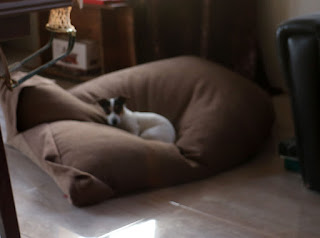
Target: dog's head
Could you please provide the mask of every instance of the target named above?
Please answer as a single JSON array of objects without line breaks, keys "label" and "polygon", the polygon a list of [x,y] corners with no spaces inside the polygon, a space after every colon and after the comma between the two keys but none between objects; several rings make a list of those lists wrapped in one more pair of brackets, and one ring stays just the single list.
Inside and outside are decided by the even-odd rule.
[{"label": "dog's head", "polygon": [[107,120],[108,124],[112,126],[116,126],[120,124],[121,122],[121,117],[124,112],[124,108],[126,100],[127,99],[121,96],[120,97],[107,99],[102,99],[97,102],[100,104],[100,105],[104,110],[107,115]]}]

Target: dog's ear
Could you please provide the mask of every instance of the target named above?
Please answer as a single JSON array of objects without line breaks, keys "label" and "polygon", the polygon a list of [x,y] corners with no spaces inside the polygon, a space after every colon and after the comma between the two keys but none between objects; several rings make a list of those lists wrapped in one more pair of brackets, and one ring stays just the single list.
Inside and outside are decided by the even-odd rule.
[{"label": "dog's ear", "polygon": [[109,105],[109,101],[106,99],[102,99],[98,101],[99,105],[103,108],[107,108]]},{"label": "dog's ear", "polygon": [[121,96],[120,95],[117,99],[118,102],[123,105],[126,103],[127,99],[126,97]]}]

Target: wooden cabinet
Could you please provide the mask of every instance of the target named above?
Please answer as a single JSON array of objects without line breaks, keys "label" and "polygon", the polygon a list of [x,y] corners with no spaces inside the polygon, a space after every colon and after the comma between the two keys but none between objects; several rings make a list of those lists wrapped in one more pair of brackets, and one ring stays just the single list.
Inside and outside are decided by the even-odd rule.
[{"label": "wooden cabinet", "polygon": [[77,30],[77,35],[80,39],[85,38],[93,39],[98,43],[100,50],[102,66],[102,73],[106,73],[127,67],[135,65],[134,31],[133,30],[133,18],[132,9],[125,4],[111,4],[106,6],[85,5],[83,9],[73,9],[71,16],[72,22]]},{"label": "wooden cabinet", "polygon": [[[71,14],[71,18],[72,24],[77,28],[77,39],[82,40],[80,39],[92,40],[96,42],[98,46],[101,58],[101,74],[132,66],[136,64],[134,40],[133,17],[132,9],[125,3],[118,4],[96,5],[85,4],[83,9],[73,8]],[[42,45],[46,43],[49,37],[49,33],[45,29],[45,25],[49,16],[46,12],[39,15],[39,23],[40,41]],[[69,78],[74,78],[72,73],[59,72],[59,68],[51,68],[46,72],[53,74],[63,76]],[[42,61],[46,61],[52,57],[49,52]],[[87,78],[84,74],[83,78],[78,76],[76,78],[86,80]]]}]

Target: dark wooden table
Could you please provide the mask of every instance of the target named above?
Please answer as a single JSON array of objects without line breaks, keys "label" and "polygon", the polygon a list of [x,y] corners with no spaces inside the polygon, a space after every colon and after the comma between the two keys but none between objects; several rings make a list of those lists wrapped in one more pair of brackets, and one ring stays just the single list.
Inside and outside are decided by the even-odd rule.
[{"label": "dark wooden table", "polygon": [[5,152],[0,129],[0,209],[1,213],[0,220],[0,233],[1,237],[8,238],[13,238],[20,237],[18,224],[16,214],[13,197],[10,179],[8,169]]},{"label": "dark wooden table", "polygon": [[[23,36],[29,33],[29,13],[37,11],[46,10],[54,8],[69,6],[72,4],[72,0],[6,0],[0,2],[0,45],[2,40],[6,40],[11,38],[15,38]],[[19,228],[15,208],[9,173],[5,151],[0,128],[0,234],[1,238],[19,238],[20,236]]]}]

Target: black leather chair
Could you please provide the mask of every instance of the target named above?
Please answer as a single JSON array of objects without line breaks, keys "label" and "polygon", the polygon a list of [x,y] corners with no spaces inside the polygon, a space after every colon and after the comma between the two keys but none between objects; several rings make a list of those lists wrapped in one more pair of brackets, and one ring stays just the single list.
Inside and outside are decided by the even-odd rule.
[{"label": "black leather chair", "polygon": [[320,13],[318,14],[310,15],[288,20],[280,25],[277,30],[277,36],[278,50],[284,74],[289,88],[294,116],[297,151],[298,157],[300,161],[303,179],[308,188],[320,191]]}]

